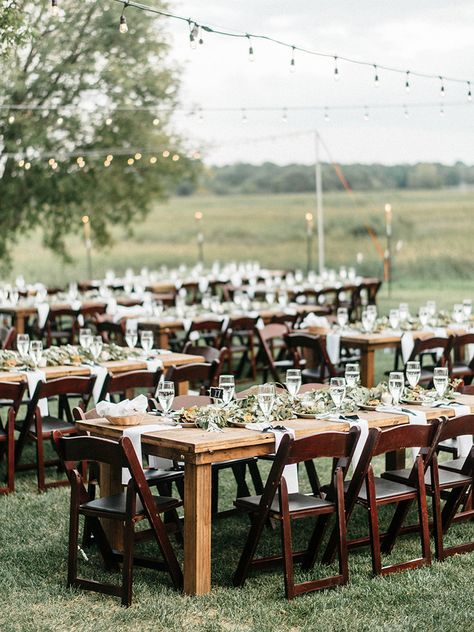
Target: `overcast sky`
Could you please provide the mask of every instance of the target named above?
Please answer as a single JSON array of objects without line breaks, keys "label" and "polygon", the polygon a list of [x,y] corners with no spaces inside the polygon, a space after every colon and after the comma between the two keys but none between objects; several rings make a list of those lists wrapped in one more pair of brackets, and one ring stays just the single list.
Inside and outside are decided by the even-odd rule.
[{"label": "overcast sky", "polygon": [[[203,147],[206,162],[221,164],[242,160],[257,163],[268,160],[280,163],[314,161],[314,142],[311,133],[293,135],[318,128],[334,159],[343,162],[412,162],[424,160],[451,163],[457,160],[474,163],[474,102],[467,104],[467,85],[446,83],[445,116],[440,115],[440,80],[410,79],[411,93],[405,94],[405,76],[380,71],[380,86],[375,88],[373,69],[339,62],[340,81],[333,80],[334,61],[296,53],[295,73],[289,73],[291,51],[260,41],[254,41],[255,62],[248,62],[248,45],[246,41],[207,34],[203,46],[190,50],[187,25],[168,20],[173,58],[183,66],[181,100],[185,106],[250,108],[268,106],[280,108],[275,112],[247,112],[247,122],[243,124],[241,112],[204,113],[203,118],[179,115],[179,120],[197,149]],[[474,0],[357,0],[211,0],[191,1],[181,0],[169,4],[172,11],[211,25],[239,31],[260,33],[320,51],[433,74],[474,79]],[[322,111],[288,111],[288,122],[282,120],[283,108],[293,106],[329,106],[329,122]],[[369,107],[367,120],[363,119],[365,104],[399,104],[396,108],[377,110]],[[414,108],[415,103],[436,103],[432,108]],[[355,106],[361,108],[337,110],[337,106]],[[401,104],[406,104],[408,119]],[[464,104],[449,107],[452,102]]]}]

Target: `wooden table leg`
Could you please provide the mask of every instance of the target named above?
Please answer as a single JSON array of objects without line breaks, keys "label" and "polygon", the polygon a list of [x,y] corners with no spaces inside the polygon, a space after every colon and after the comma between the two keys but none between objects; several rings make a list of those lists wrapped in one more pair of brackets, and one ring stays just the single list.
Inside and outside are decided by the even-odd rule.
[{"label": "wooden table leg", "polygon": [[363,348],[361,356],[361,382],[362,386],[367,386],[365,387],[370,388],[374,386],[375,370],[375,353],[373,349],[367,348]]},{"label": "wooden table leg", "polygon": [[[122,474],[120,469],[112,468],[109,465],[100,463],[100,493],[101,497],[123,492],[122,479]],[[123,526],[121,522],[116,520],[101,519],[103,527],[112,548],[123,552]]]},{"label": "wooden table leg", "polygon": [[198,465],[185,463],[184,514],[184,593],[192,595],[198,595],[210,592],[211,584],[211,464]]},{"label": "wooden table leg", "polygon": [[13,323],[16,329],[17,334],[21,334],[25,333],[25,316],[22,314],[17,314],[15,318],[13,319]]},{"label": "wooden table leg", "polygon": [[189,383],[190,382],[187,381],[183,382],[179,382],[176,389],[176,395],[187,395],[189,390]]}]

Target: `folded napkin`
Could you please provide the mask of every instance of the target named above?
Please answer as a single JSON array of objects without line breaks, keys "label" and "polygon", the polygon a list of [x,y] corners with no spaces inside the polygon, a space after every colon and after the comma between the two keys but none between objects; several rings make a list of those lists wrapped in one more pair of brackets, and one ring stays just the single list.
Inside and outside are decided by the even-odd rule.
[{"label": "folded napkin", "polygon": [[309,327],[315,327],[328,328],[330,327],[329,322],[327,318],[323,316],[318,316],[311,311],[305,318],[301,324],[300,328],[303,329]]},{"label": "folded napkin", "polygon": [[93,389],[92,395],[93,397],[94,403],[98,404],[99,402],[103,386],[108,373],[107,368],[99,365],[95,365],[90,367],[90,371],[91,375],[96,377],[95,383]]},{"label": "folded napkin", "polygon": [[[141,438],[142,434],[170,429],[176,429],[176,425],[160,424],[149,424],[145,425],[142,425],[124,428],[123,432],[123,436],[130,439],[137,456],[139,463],[142,464],[142,459]],[[149,462],[151,467],[158,469],[166,469],[172,466],[173,462],[172,460],[159,457],[150,457]],[[130,478],[130,473],[128,468],[122,468],[122,484],[126,486]]]},{"label": "folded napkin", "polygon": [[104,400],[97,403],[96,409],[100,417],[109,416],[115,417],[132,415],[136,413],[145,413],[147,409],[148,403],[146,396],[142,394],[131,400],[126,399],[118,403],[114,403]]},{"label": "folded napkin", "polygon": [[340,360],[340,333],[327,333],[326,338],[326,346],[329,358],[334,365],[338,364]]},{"label": "folded napkin", "polygon": [[356,468],[367,440],[369,428],[368,427],[368,420],[360,417],[357,415],[339,415],[332,413],[324,413],[316,416],[317,419],[325,419],[332,421],[344,422],[349,423],[350,427],[356,426],[360,428],[360,433],[358,441],[355,448],[351,464],[352,468]]},{"label": "folded napkin", "polygon": [[38,325],[40,329],[44,329],[49,314],[50,308],[49,304],[45,302],[46,303],[38,303],[36,306],[37,311],[38,315]]},{"label": "folded napkin", "polygon": [[[423,410],[417,410],[409,409],[405,407],[399,407],[383,405],[378,407],[377,405],[376,410],[380,412],[386,412],[405,415],[408,416],[409,424],[419,424],[426,425],[427,421],[426,414]],[[416,448],[412,448],[413,460],[415,460],[419,452],[419,448],[414,447]]]},{"label": "folded napkin", "polygon": [[[289,434],[294,440],[295,434],[294,430],[282,427],[271,427],[265,422],[260,423],[252,423],[245,426],[248,429],[260,432],[267,432],[273,434],[275,437],[275,452],[277,452],[282,439],[285,434]],[[299,491],[297,464],[286,465],[283,472],[283,475],[286,481],[289,494],[298,493]]]},{"label": "folded napkin", "polygon": [[414,346],[414,341],[413,336],[411,332],[405,332],[401,338],[401,346],[402,358],[405,365],[408,360],[413,350]]},{"label": "folded napkin", "polygon": [[[470,406],[450,401],[444,401],[440,400],[432,404],[433,407],[443,407],[451,409],[454,413],[454,417],[458,417],[471,414],[471,410]],[[473,444],[473,439],[472,435],[464,435],[456,438],[455,440],[457,447],[459,457],[467,457]]]},{"label": "folded napkin", "polygon": [[[26,373],[29,395],[31,399],[39,382],[46,382],[46,377],[44,372],[40,370],[36,369],[37,370],[27,371]],[[48,402],[47,398],[41,398],[38,402],[38,407],[40,411],[42,417],[49,415]]]}]

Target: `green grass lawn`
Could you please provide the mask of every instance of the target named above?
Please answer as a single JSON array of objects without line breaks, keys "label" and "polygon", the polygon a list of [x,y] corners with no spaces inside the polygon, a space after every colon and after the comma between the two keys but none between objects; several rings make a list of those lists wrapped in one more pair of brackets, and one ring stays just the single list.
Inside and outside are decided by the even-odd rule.
[{"label": "green grass lawn", "polygon": [[[177,594],[164,574],[144,569],[136,569],[134,584],[134,600],[131,609],[122,609],[117,598],[66,588],[68,511],[69,491],[63,487],[38,495],[32,473],[21,473],[18,477],[17,494],[0,498],[0,591],[2,597],[0,628],[3,632],[70,631],[150,630],[176,632],[191,630],[211,632],[223,631],[294,632],[298,630],[333,632],[436,630],[447,632],[472,630],[472,605],[474,601],[474,554],[465,554],[431,566],[382,578],[372,578],[369,549],[359,549],[350,553],[350,583],[345,587],[306,595],[289,602],[284,599],[282,574],[279,570],[253,572],[243,589],[232,588],[231,580],[248,528],[246,516],[216,521],[213,528],[212,593],[206,596],[192,597]],[[392,556],[394,560],[405,560],[419,555],[419,540],[412,535],[401,538]],[[474,526],[472,522],[456,526],[448,540],[449,544],[474,538]],[[222,475],[220,485],[222,507],[231,505],[235,487],[229,475]],[[310,533],[311,522],[298,521],[294,534],[295,547],[303,547]],[[350,531],[352,535],[367,534],[367,519],[362,511],[353,516]],[[267,531],[261,553],[277,552],[279,545],[278,532]],[[102,573],[92,550],[89,563],[81,562],[82,572]],[[317,565],[314,576],[320,576],[326,570]],[[309,491],[306,479],[302,475],[302,490]],[[298,572],[297,579],[310,578]],[[381,521],[386,524],[386,512]],[[379,458],[377,469],[383,464]],[[323,475],[327,468],[323,463]]]}]

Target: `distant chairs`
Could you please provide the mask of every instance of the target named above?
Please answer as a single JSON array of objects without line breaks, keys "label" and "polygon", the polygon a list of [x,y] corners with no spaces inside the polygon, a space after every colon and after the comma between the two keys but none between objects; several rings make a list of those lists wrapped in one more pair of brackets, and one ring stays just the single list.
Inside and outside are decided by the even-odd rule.
[{"label": "distant chairs", "polygon": [[302,369],[302,377],[303,383],[311,382],[322,383],[327,382],[330,378],[342,375],[343,371],[338,369],[331,361],[328,354],[324,338],[317,335],[302,333],[292,333],[285,335],[285,342],[290,353],[293,359],[293,367]]},{"label": "distant chairs", "polygon": [[135,394],[136,389],[141,389],[146,390],[146,397],[154,397],[158,384],[163,373],[161,369],[154,371],[139,370],[116,374],[108,373],[105,379],[103,387],[100,396],[100,400],[104,399],[108,396],[118,396],[120,400],[133,397]]},{"label": "distant chairs", "polygon": [[0,334],[1,348],[3,350],[13,350],[16,339],[17,332],[15,327],[11,327],[0,330]]},{"label": "distant chairs", "polygon": [[[421,369],[421,375],[419,383],[426,385],[431,383],[433,379],[434,369],[437,366],[446,366],[448,362],[448,358],[449,350],[451,346],[451,342],[450,338],[440,337],[432,337],[424,339],[419,338],[415,340],[413,349],[407,361],[420,361]],[[438,360],[434,364],[424,365],[424,359],[429,356],[432,359],[438,357]]]},{"label": "distant chairs", "polygon": [[370,279],[372,280],[367,280],[356,286],[352,293],[350,311],[351,321],[360,320],[361,318],[363,308],[369,305],[377,305],[377,295],[382,285],[382,281],[377,279]]},{"label": "distant chairs", "polygon": [[16,417],[26,386],[25,382],[0,382],[0,399],[11,404],[6,413],[6,421],[3,427],[0,424],[0,461],[6,455],[7,474],[6,486],[0,486],[0,494],[10,493],[14,491],[15,459],[15,438],[14,434]]},{"label": "distant chairs", "polygon": [[73,344],[78,327],[78,317],[81,309],[73,309],[69,307],[57,307],[51,306],[42,334],[46,341],[46,346],[70,344]]},{"label": "distant chairs", "polygon": [[[249,365],[252,378],[256,381],[255,329],[259,317],[238,316],[240,317],[232,317],[228,320],[227,325],[222,335],[222,344],[227,347],[228,351],[227,355],[229,371],[234,372],[238,377],[242,376],[246,364]],[[240,355],[239,361],[236,369],[234,369],[233,360],[236,355]]]},{"label": "distant chairs", "polygon": [[212,346],[218,348],[221,346],[221,340],[223,329],[224,319],[208,319],[204,320],[198,319],[192,321],[185,335],[183,343],[183,348],[190,340],[194,344],[203,341],[205,345]]},{"label": "distant chairs", "polygon": [[174,382],[177,392],[179,392],[179,385],[186,382],[191,384],[197,389],[199,394],[203,395],[207,394],[213,382],[218,366],[218,361],[214,361],[210,363],[205,362],[186,364],[188,365],[174,366],[170,367],[166,373],[165,380]]},{"label": "distant chairs", "polygon": [[212,378],[211,386],[216,386],[219,378],[223,370],[223,368],[228,356],[228,348],[225,346],[219,349],[208,346],[196,346],[191,342],[187,342],[182,352],[189,355],[193,355],[203,357],[206,363],[216,363]]},{"label": "distant chairs", "polygon": [[279,371],[283,371],[294,366],[292,359],[278,357],[277,354],[281,349],[284,344],[284,336],[289,333],[288,325],[276,323],[271,323],[260,329],[258,327],[256,331],[259,344],[259,349],[257,359],[261,361],[263,382],[266,382],[269,374],[275,382],[281,382],[281,377]]},{"label": "distant chairs", "polygon": [[460,335],[455,335],[451,337],[451,343],[448,352],[447,350],[449,374],[452,379],[461,378],[467,385],[471,384],[474,377],[474,333]]},{"label": "distant chairs", "polygon": [[117,322],[117,323],[107,319],[97,319],[94,324],[98,335],[100,335],[104,343],[108,344],[113,343],[119,346],[125,346],[125,321]]}]

